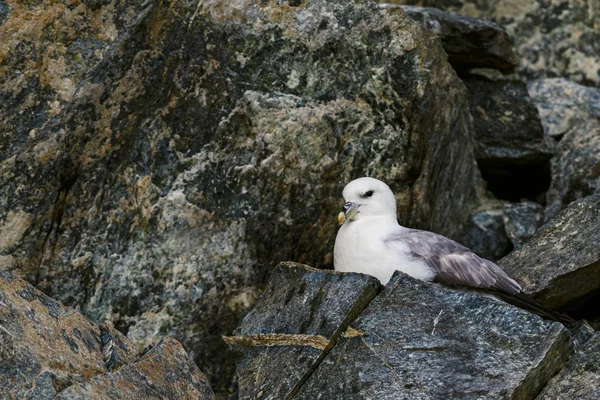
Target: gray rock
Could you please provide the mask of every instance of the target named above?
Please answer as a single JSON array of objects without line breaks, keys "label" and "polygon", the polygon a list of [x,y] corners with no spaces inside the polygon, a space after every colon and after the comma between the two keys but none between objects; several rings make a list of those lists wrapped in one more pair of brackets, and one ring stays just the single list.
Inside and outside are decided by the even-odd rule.
[{"label": "gray rock", "polygon": [[574,355],[565,366],[548,384],[537,398],[539,400],[574,399],[596,399],[600,398],[600,332],[596,332],[594,336],[576,351]]},{"label": "gray rock", "polygon": [[459,241],[463,243],[478,255],[487,259],[495,261],[507,255],[513,248],[511,241],[507,235],[504,219],[505,215],[501,203],[493,203],[475,211],[470,215],[463,234]]},{"label": "gray rock", "polygon": [[537,231],[533,236],[520,247],[498,262],[500,266],[523,286],[524,291],[534,296],[541,302],[550,307],[563,309],[575,317],[589,317],[598,314],[597,300],[593,297],[600,288],[600,248],[597,244],[600,236],[600,195],[593,195],[573,203],[556,217]]},{"label": "gray rock", "polygon": [[124,366],[117,371],[96,376],[86,382],[74,385],[61,392],[55,400],[133,399],[187,399],[214,400],[215,396],[205,377],[184,350],[180,343],[170,338],[166,337],[134,363]]},{"label": "gray rock", "polygon": [[266,283],[266,276],[278,260],[291,259],[317,266],[330,266],[342,188],[353,177],[369,175],[387,180],[397,195],[400,218],[405,225],[433,230],[454,237],[460,232],[465,217],[476,206],[478,181],[471,141],[472,133],[464,87],[453,71],[438,40],[401,12],[384,12],[373,3],[341,0],[315,0],[296,8],[285,2],[240,2],[199,0],[192,2],[86,2],[73,9],[66,0],[53,3],[40,2],[14,7],[0,28],[7,43],[3,76],[10,77],[0,88],[0,264],[17,271],[43,291],[99,322],[108,317],[140,348],[151,348],[164,334],[180,339],[220,390],[229,390],[235,364],[220,336],[232,332]]},{"label": "gray rock", "polygon": [[[55,399],[90,399],[123,398],[134,400],[151,398],[180,398],[213,399],[214,395],[204,376],[179,343],[167,337],[139,359],[134,345],[109,323],[104,324],[102,331],[93,323],[78,312],[48,297],[5,269],[0,269],[0,398]],[[105,343],[110,350],[108,359],[104,358]],[[115,365],[116,358],[120,362]]]},{"label": "gray rock", "polygon": [[505,232],[512,243],[514,247],[516,247],[533,235],[543,224],[544,209],[539,203],[527,202],[513,203],[505,202],[503,209],[503,219]]},{"label": "gray rock", "polygon": [[588,121],[600,118],[600,88],[586,87],[564,78],[530,80],[527,85],[529,95],[532,101],[537,107],[546,134],[559,140],[568,132],[572,131],[574,127],[584,124]]},{"label": "gray rock", "polygon": [[241,349],[242,355],[237,367],[239,394],[240,399],[283,399],[302,383],[305,376],[331,349],[341,334],[379,292],[381,285],[377,279],[369,275],[351,273],[343,274],[328,270],[319,270],[296,263],[282,263],[274,271],[268,286],[254,309],[246,316],[233,337],[227,338],[228,343]]},{"label": "gray rock", "polygon": [[360,399],[503,398],[532,398],[559,369],[572,353],[569,332],[560,324],[548,321],[501,302],[427,283],[396,273],[385,289],[369,306],[319,366],[298,393],[297,399]]},{"label": "gray rock", "polygon": [[382,2],[433,7],[474,17],[492,20],[505,29],[514,42],[515,52],[519,61],[517,68],[517,76],[528,79],[536,78],[565,77],[583,84],[596,86],[600,85],[600,31],[597,24],[598,7],[597,0],[557,0],[553,1],[543,0],[504,1],[488,0],[383,0]]},{"label": "gray rock", "polygon": [[549,220],[572,202],[583,197],[600,192],[600,89],[594,88],[587,88],[565,79],[545,79],[530,82],[528,86],[529,92],[539,110],[547,134],[558,140],[555,151],[555,156],[552,161],[552,182],[547,194],[547,205],[544,219]]},{"label": "gray rock", "polygon": [[106,372],[100,345],[100,331],[98,327],[72,308],[66,307],[45,295],[26,282],[16,277],[6,269],[0,269],[0,393],[2,398],[50,399],[66,387]]},{"label": "gray rock", "polygon": [[551,152],[536,107],[529,98],[526,85],[522,82],[501,80],[495,81],[473,77],[463,80],[468,90],[476,141],[476,158],[483,177],[488,183],[488,188],[496,197],[512,201],[518,201],[525,197],[534,200],[547,190],[550,183],[550,162]]},{"label": "gray rock", "polygon": [[517,62],[512,46],[512,43],[506,31],[493,22],[427,7],[404,6],[402,7],[411,18],[433,33],[440,37],[445,50],[448,55],[448,61],[459,74],[464,73],[473,68],[490,68],[497,69],[504,73],[513,73]]}]

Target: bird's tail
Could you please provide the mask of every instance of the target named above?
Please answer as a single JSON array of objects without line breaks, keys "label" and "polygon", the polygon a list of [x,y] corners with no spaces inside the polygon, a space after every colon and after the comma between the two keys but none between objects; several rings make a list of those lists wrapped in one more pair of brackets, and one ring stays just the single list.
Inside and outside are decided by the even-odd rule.
[{"label": "bird's tail", "polygon": [[579,323],[574,319],[565,314],[553,310],[543,305],[522,291],[516,294],[500,293],[496,293],[496,295],[508,303],[509,303],[529,311],[546,319],[553,320],[561,323],[568,328],[575,328]]}]

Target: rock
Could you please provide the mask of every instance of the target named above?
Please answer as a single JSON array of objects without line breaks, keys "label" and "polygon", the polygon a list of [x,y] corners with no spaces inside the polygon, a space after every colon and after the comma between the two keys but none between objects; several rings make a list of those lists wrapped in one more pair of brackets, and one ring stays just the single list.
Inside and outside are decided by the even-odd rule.
[{"label": "rock", "polygon": [[499,265],[512,277],[522,285],[525,292],[532,295],[545,305],[565,311],[573,317],[584,318],[598,317],[597,294],[600,287],[600,248],[597,244],[597,239],[600,235],[600,195],[593,195],[573,203],[556,217],[537,231],[531,238],[506,257],[499,261]]},{"label": "rock", "polygon": [[514,248],[516,247],[533,235],[543,224],[543,207],[537,203],[525,201],[520,203],[513,203],[505,202],[503,209],[503,219],[505,232],[512,243]]},{"label": "rock", "polygon": [[600,89],[596,88],[583,86],[564,78],[530,80],[527,85],[529,95],[532,101],[537,107],[546,134],[558,140],[575,127],[594,119],[600,118]]},{"label": "rock", "polygon": [[542,226],[544,209],[540,204],[528,201],[513,203],[506,201],[489,200],[482,203],[479,209],[472,213],[465,226],[463,234],[459,238],[459,242],[463,243],[478,255],[487,259],[495,261],[509,254],[512,250],[530,237]]},{"label": "rock", "polygon": [[497,69],[506,74],[514,72],[517,61],[512,48],[512,43],[506,31],[493,22],[427,7],[403,6],[403,10],[414,20],[431,32],[439,36],[447,54],[449,62],[459,75],[464,73],[473,68],[490,68]]},{"label": "rock", "polygon": [[574,355],[565,366],[548,384],[537,398],[539,400],[568,399],[595,399],[600,398],[600,332],[596,332],[594,336],[576,351]]},{"label": "rock", "polygon": [[464,87],[447,62],[440,43],[401,12],[384,12],[373,3],[315,0],[297,7],[281,2],[210,1],[110,3],[94,1],[71,7],[71,2],[60,0],[13,7],[0,29],[7,57],[2,73],[11,78],[1,86],[0,119],[0,262],[65,304],[75,306],[97,323],[108,318],[140,348],[150,348],[165,334],[180,340],[220,391],[230,389],[235,364],[220,336],[230,334],[253,304],[276,260],[291,259],[319,266],[330,266],[343,185],[362,174],[385,179],[397,194],[401,221],[408,226],[428,229],[455,237],[477,202],[478,173],[474,165],[470,121]]},{"label": "rock", "polygon": [[0,269],[0,393],[9,398],[49,399],[65,388],[99,374],[106,372],[100,345],[100,331],[96,325],[74,310],[61,304],[45,295],[24,281],[15,277],[7,269]]},{"label": "rock", "polygon": [[134,359],[137,354],[135,347],[131,341],[125,339],[119,331],[115,329],[110,321],[106,321],[100,325],[100,339],[104,363],[108,371],[113,371],[124,365],[134,362]]},{"label": "rock", "polygon": [[296,263],[281,263],[275,270],[268,285],[256,306],[247,316],[227,341],[243,350],[237,369],[240,399],[270,398],[275,399],[285,398],[303,383],[309,371],[323,359],[349,325],[379,292],[381,286],[375,277],[353,273],[344,274],[329,270],[319,270]]},{"label": "rock", "polygon": [[[103,325],[102,331],[80,313],[48,297],[24,281],[15,277],[7,269],[0,269],[0,393],[8,398],[53,399],[87,399],[110,398],[145,399],[150,398],[179,398],[212,399],[214,395],[203,374],[189,358],[179,343],[167,337],[137,361],[137,352],[132,343],[109,323]],[[106,348],[110,348],[108,360],[102,355]],[[118,357],[120,365],[113,364]],[[112,374],[107,370],[116,370]]]},{"label": "rock", "polygon": [[598,10],[596,0],[529,0],[514,2],[471,0],[394,0],[384,2],[432,7],[474,17],[492,20],[505,29],[513,40],[516,55],[519,62],[516,73],[519,77],[527,79],[557,77],[564,77],[586,85],[596,86],[600,85],[600,31],[598,27],[597,16]]},{"label": "rock", "polygon": [[505,256],[511,251],[513,247],[505,228],[504,215],[504,211],[501,203],[492,203],[472,213],[465,227],[465,231],[459,241],[463,243],[478,255],[487,259],[495,261]]},{"label": "rock", "polygon": [[536,107],[529,98],[526,85],[517,81],[491,81],[473,77],[463,80],[468,90],[476,141],[476,158],[483,177],[488,183],[488,188],[496,197],[515,202],[527,197],[533,201],[547,190],[550,183],[550,160],[551,154]]},{"label": "rock", "polygon": [[117,371],[96,376],[86,382],[72,386],[61,392],[56,398],[57,400],[112,399],[122,398],[129,399],[147,399],[151,398],[168,399],[216,399],[206,379],[178,342],[173,339],[166,337],[134,363],[124,366]]},{"label": "rock", "polygon": [[532,99],[538,108],[547,134],[558,140],[555,151],[556,154],[552,161],[552,182],[547,194],[547,205],[545,213],[545,221],[549,220],[573,201],[600,192],[600,89],[584,87],[564,79],[544,79],[535,81],[529,83],[528,88]]},{"label": "rock", "polygon": [[570,356],[572,349],[569,332],[560,324],[548,321],[501,302],[427,283],[396,273],[385,289],[368,307],[318,367],[298,392],[297,399],[338,398],[368,399],[495,398],[533,398]]}]

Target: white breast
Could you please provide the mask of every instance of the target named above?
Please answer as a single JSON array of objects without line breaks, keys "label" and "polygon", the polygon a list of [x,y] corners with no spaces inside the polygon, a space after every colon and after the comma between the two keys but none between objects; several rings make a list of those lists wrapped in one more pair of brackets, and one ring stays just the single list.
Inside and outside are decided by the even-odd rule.
[{"label": "white breast", "polygon": [[434,277],[434,271],[422,260],[412,256],[407,245],[401,242],[386,243],[385,238],[389,238],[394,232],[404,228],[398,225],[394,218],[393,222],[388,219],[375,217],[348,222],[343,225],[338,232],[334,249],[334,267],[336,271],[345,272],[357,272],[372,275],[379,279],[382,284],[386,284],[397,269],[417,279],[431,281]]}]

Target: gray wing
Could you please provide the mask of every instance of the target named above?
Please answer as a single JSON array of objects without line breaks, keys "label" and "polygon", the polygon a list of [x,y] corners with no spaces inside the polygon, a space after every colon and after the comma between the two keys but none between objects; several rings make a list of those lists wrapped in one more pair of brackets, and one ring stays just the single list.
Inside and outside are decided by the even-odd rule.
[{"label": "gray wing", "polygon": [[511,294],[521,293],[521,287],[494,263],[478,256],[462,245],[450,239],[432,232],[408,229],[391,236],[385,243],[391,245],[393,241],[400,241],[408,246],[413,256],[424,260],[435,272],[435,281],[447,285],[455,285],[483,289],[494,290]]}]

